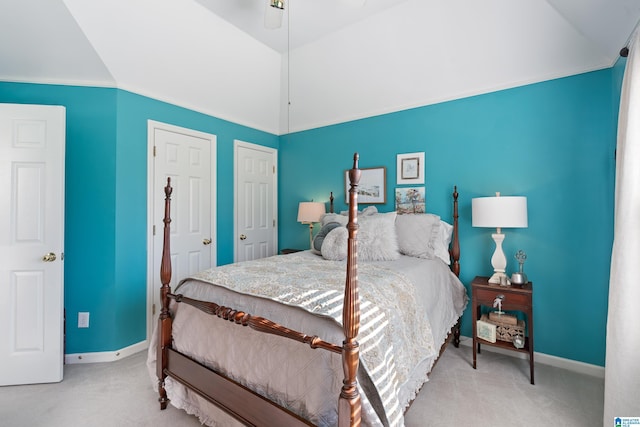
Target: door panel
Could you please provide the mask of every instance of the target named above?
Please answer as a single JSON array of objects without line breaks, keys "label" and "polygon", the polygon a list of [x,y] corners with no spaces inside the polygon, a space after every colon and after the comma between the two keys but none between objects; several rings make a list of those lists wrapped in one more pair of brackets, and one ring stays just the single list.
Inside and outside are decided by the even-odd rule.
[{"label": "door panel", "polygon": [[[152,271],[149,276],[154,278],[149,285],[152,303],[156,308],[156,316],[161,306],[159,298],[160,280],[160,266],[163,240],[164,190],[169,176],[173,188],[171,208],[171,248],[172,278],[170,284],[173,290],[182,278],[215,265],[215,187],[214,183],[215,171],[215,136],[155,122],[149,122],[150,143],[155,147],[155,155],[151,163],[153,185],[149,189],[152,199],[151,203],[153,207],[152,220],[155,227],[155,234],[152,238]],[[149,334],[154,322],[153,310],[150,310]]]},{"label": "door panel", "polygon": [[246,261],[275,255],[277,250],[276,203],[277,198],[276,187],[276,151],[267,147],[236,141],[236,237],[236,261]]},{"label": "door panel", "polygon": [[63,379],[63,293],[64,181],[65,113],[64,107],[5,104],[0,104],[0,293],[6,297],[0,299],[0,364],[3,368],[0,375],[0,385],[6,385],[57,382]]}]

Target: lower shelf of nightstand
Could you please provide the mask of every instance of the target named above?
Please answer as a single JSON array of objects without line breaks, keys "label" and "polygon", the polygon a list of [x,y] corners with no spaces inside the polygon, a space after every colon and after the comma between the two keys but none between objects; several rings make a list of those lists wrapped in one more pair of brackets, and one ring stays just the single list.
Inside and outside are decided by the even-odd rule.
[{"label": "lower shelf of nightstand", "polygon": [[[492,343],[481,338],[477,338],[476,341],[478,345],[484,345],[491,346],[504,349],[524,353],[530,353],[529,344],[529,338],[525,336],[525,344],[523,348],[519,349],[515,347],[512,343],[505,341],[496,340],[496,342]],[[480,350],[478,347],[478,353]]]}]

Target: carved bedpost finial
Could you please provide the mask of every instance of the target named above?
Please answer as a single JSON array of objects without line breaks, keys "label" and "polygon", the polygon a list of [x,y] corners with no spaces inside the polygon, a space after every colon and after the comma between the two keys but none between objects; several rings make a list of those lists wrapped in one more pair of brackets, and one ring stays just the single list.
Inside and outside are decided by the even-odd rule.
[{"label": "carved bedpost finial", "polygon": [[354,154],[353,168],[349,170],[349,178],[351,186],[349,192],[355,192],[357,198],[357,192],[356,187],[358,186],[361,175],[361,171],[358,166],[359,155],[356,151]]},{"label": "carved bedpost finial", "polygon": [[171,186],[171,179],[169,176],[167,179],[167,184],[164,189],[166,198],[170,198],[171,197],[173,188]]}]

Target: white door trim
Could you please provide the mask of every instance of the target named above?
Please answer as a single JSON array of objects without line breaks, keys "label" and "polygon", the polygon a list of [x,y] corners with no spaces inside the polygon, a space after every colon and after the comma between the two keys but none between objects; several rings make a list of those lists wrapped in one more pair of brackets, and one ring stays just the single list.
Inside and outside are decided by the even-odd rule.
[{"label": "white door trim", "polygon": [[[212,236],[216,236],[211,248],[211,266],[217,265],[217,218],[216,187],[217,177],[216,158],[217,136],[215,135],[156,121],[148,120],[148,124],[147,185],[147,336],[146,343],[149,344],[159,309],[153,315],[153,298],[154,292],[159,292],[160,284],[153,283],[154,273],[154,236],[153,232],[154,218],[154,195],[164,197],[163,189],[154,188],[155,167],[154,146],[154,131],[158,129],[187,135],[211,141],[211,152],[210,165],[212,169],[211,178],[211,230]],[[163,224],[156,224],[156,235],[161,237]]]},{"label": "white door trim", "polygon": [[237,262],[238,256],[238,241],[237,236],[239,235],[237,218],[238,212],[238,172],[237,168],[238,148],[246,148],[264,152],[270,154],[272,157],[276,173],[273,174],[273,208],[274,206],[273,218],[275,222],[275,227],[273,227],[273,235],[272,237],[276,251],[278,247],[278,189],[278,182],[277,178],[278,174],[277,154],[277,150],[272,148],[239,140],[234,140],[234,233],[233,240],[234,244],[233,248],[234,252],[234,262]]}]

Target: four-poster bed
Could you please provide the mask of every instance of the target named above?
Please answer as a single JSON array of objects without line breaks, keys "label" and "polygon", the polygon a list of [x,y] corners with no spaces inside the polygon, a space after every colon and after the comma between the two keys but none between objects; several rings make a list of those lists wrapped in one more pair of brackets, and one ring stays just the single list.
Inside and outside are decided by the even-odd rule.
[{"label": "four-poster bed", "polygon": [[[459,319],[467,300],[464,288],[459,282],[459,257],[457,191],[453,195],[453,227],[446,229],[437,216],[415,217],[420,221],[429,220],[427,234],[433,236],[447,229],[451,244],[445,251],[452,270],[440,260],[390,255],[367,263],[368,251],[359,251],[357,234],[361,233],[363,247],[371,242],[369,233],[390,223],[395,230],[395,213],[366,216],[358,212],[357,195],[360,171],[355,153],[350,179],[348,218],[331,217],[347,224],[324,237],[323,252],[330,239],[341,248],[346,245],[346,259],[322,257],[308,251],[215,268],[183,280],[172,294],[171,288],[170,215],[171,180],[165,187],[164,243],[161,270],[161,309],[156,334],[157,343],[150,353],[149,364],[157,376],[161,410],[170,400],[210,425],[230,425],[236,420],[245,425],[270,426],[332,425],[347,426],[370,425],[403,425],[403,415],[449,340],[459,343]],[[433,279],[433,283],[413,285],[422,275]],[[287,328],[284,324],[315,334],[311,335]],[[385,237],[376,236],[373,240],[386,244]]]}]

